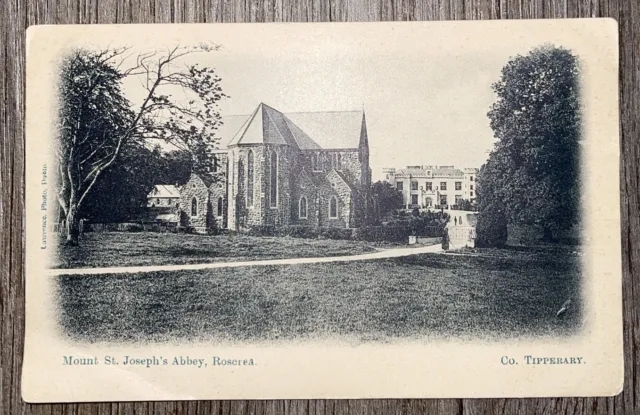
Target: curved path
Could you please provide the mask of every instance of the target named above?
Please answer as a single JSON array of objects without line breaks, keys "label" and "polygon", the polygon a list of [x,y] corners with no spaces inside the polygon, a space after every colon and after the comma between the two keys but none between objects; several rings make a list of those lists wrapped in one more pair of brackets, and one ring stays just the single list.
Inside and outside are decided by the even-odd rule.
[{"label": "curved path", "polygon": [[323,257],[297,258],[265,260],[209,263],[176,265],[138,266],[122,267],[88,268],[62,269],[49,269],[45,271],[47,276],[66,275],[85,275],[108,274],[140,273],[162,271],[196,270],[253,266],[287,265],[310,264],[370,260],[401,257],[425,253],[435,253],[442,252],[441,244],[437,244],[423,247],[396,248],[364,254],[343,256]]}]

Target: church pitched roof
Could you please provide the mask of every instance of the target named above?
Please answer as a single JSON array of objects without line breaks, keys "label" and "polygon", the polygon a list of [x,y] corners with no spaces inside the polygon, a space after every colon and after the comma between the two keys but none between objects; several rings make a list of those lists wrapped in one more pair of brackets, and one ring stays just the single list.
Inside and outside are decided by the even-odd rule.
[{"label": "church pitched roof", "polygon": [[359,147],[363,124],[363,111],[298,112],[294,113],[283,113],[265,104],[261,103],[251,115],[246,116],[229,116],[223,117],[223,125],[217,133],[222,137],[218,148],[223,149],[229,146],[245,144],[284,144],[297,147],[302,150],[337,149],[354,149]]},{"label": "church pitched roof", "polygon": [[221,150],[226,150],[231,141],[239,130],[249,119],[250,115],[243,114],[245,115],[230,115],[222,117],[222,125],[218,129],[216,134],[219,139],[217,144],[217,148]]},{"label": "church pitched roof", "polygon": [[154,187],[148,195],[148,198],[175,198],[180,197],[180,192],[178,187],[173,185],[155,185]]},{"label": "church pitched roof", "polygon": [[229,146],[244,144],[268,144],[297,146],[297,143],[283,114],[276,110],[262,103],[261,103],[237,132],[229,144]]},{"label": "church pitched roof", "polygon": [[187,183],[188,183],[195,179],[199,179],[207,189],[208,188],[216,181],[211,175],[207,174],[198,174],[194,172],[192,172],[189,179]]},{"label": "church pitched roof", "polygon": [[[357,111],[304,112],[286,113],[285,115],[287,119],[305,133],[308,138],[320,148],[325,149],[351,149],[360,147],[359,146],[362,131],[363,113],[362,109]],[[314,148],[301,145],[300,149],[314,149]]]}]

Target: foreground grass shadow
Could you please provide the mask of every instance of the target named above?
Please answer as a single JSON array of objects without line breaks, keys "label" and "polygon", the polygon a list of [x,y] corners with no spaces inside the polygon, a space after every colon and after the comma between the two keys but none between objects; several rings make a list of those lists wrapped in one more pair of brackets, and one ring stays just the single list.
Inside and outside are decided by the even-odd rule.
[{"label": "foreground grass shadow", "polygon": [[[131,274],[70,276],[58,276],[59,323],[64,336],[80,342],[154,342],[177,341],[249,342],[341,338],[354,339],[358,342],[385,341],[426,337],[503,339],[530,336],[564,337],[577,333],[581,328],[580,257],[576,247],[555,247],[530,250],[477,250],[464,255],[423,254],[385,260],[305,265],[271,266]],[[568,298],[572,298],[572,308],[562,319],[555,314]]]}]

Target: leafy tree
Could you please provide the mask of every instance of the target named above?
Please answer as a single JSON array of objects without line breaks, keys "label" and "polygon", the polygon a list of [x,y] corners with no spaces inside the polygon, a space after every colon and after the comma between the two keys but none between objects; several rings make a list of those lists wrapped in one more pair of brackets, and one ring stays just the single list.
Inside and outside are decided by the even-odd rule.
[{"label": "leafy tree", "polygon": [[[193,156],[194,170],[202,172],[210,169],[208,154],[218,140],[214,133],[222,121],[216,104],[225,96],[220,86],[221,80],[211,68],[199,68],[197,64],[187,65],[179,60],[190,54],[200,52],[210,52],[218,48],[208,45],[201,45],[193,48],[176,47],[165,52],[155,52],[139,55],[130,69],[120,70],[128,58],[123,58],[126,49],[96,51],[76,48],[63,58],[60,66],[59,97],[58,146],[57,152],[58,176],[57,198],[65,216],[67,244],[74,245],[78,244],[79,214],[89,194],[106,172],[115,166],[125,153],[149,143],[150,140],[157,139],[172,143],[190,152]],[[122,80],[126,77],[138,77],[145,91],[142,101],[136,104],[129,101],[122,92]],[[170,91],[180,91],[181,99],[173,99]],[[110,194],[116,199],[123,194],[120,190]]]},{"label": "leafy tree", "polygon": [[117,163],[103,173],[80,207],[80,216],[93,222],[102,222],[106,223],[117,222],[133,218],[143,210],[147,202],[147,196],[155,184],[155,174],[157,170],[162,156],[158,150],[153,151],[143,147],[133,147],[123,152]]},{"label": "leafy tree", "polygon": [[383,216],[397,209],[401,209],[403,206],[403,198],[402,193],[393,186],[386,182],[378,181],[372,185],[372,189],[371,193],[376,197],[378,202],[379,214]]},{"label": "leafy tree", "polygon": [[180,185],[184,185],[189,180],[192,170],[194,170],[194,163],[192,154],[188,151],[182,150],[174,150],[174,151],[163,153],[159,161],[160,165],[157,174],[157,178],[155,184]]},{"label": "leafy tree", "polygon": [[552,238],[553,231],[569,227],[579,219],[579,181],[580,119],[579,69],[578,59],[567,49],[550,46],[544,46],[535,49],[525,56],[517,56],[511,59],[502,70],[502,77],[492,86],[498,98],[488,114],[494,134],[498,140],[479,178],[478,196],[481,214],[491,209],[500,209],[507,221],[523,224],[533,224],[543,227],[546,240]]},{"label": "leafy tree", "polygon": [[462,199],[458,207],[458,209],[465,211],[474,211],[475,209],[475,204],[468,199]]},{"label": "leafy tree", "polygon": [[124,151],[118,161],[103,174],[87,197],[80,210],[80,216],[94,222],[112,223],[131,219],[141,214],[146,209],[148,193],[158,184],[184,185],[188,180],[193,163],[192,155],[188,152],[180,150],[163,153],[158,146],[150,150],[145,146],[133,147]]},{"label": "leafy tree", "polygon": [[495,158],[490,158],[486,164],[481,167],[477,176],[476,197],[476,202],[479,208],[479,212],[476,227],[476,233],[475,246],[480,248],[495,247],[502,247],[506,244],[508,236],[507,218],[504,206],[501,201],[497,187],[498,183],[494,180],[497,175],[493,168],[495,164]]},{"label": "leafy tree", "polygon": [[506,244],[508,235],[507,224],[507,220],[502,206],[498,205],[493,205],[478,215],[476,227],[476,235],[475,246],[480,248],[493,247],[502,247]]}]

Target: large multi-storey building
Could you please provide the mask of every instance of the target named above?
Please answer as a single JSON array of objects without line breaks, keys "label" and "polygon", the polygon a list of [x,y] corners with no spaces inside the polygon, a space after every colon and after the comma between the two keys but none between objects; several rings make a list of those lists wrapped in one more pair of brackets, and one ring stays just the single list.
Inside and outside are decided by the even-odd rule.
[{"label": "large multi-storey building", "polygon": [[479,168],[466,168],[460,169],[450,166],[418,165],[420,166],[408,166],[404,169],[387,168],[383,170],[384,180],[392,185],[402,192],[404,205],[408,208],[417,207],[439,209],[460,209],[464,199],[474,204],[476,196],[476,181]]}]

